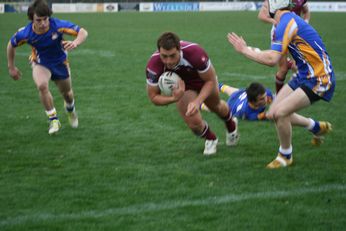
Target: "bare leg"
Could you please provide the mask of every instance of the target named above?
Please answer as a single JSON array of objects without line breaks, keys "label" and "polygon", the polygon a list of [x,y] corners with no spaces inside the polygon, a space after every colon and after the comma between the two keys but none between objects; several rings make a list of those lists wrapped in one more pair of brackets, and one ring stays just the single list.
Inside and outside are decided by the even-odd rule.
[{"label": "bare leg", "polygon": [[276,128],[277,132],[280,143],[279,154],[276,159],[275,159],[266,166],[269,168],[278,168],[287,166],[292,164],[292,160],[291,156],[292,150],[292,126],[291,122],[292,114],[294,119],[302,119],[298,117],[294,117],[294,113],[310,105],[310,101],[304,91],[300,87],[294,91],[286,84],[279,93],[278,96],[274,101],[268,113],[268,118],[275,120]]},{"label": "bare leg", "polygon": [[40,99],[46,111],[50,111],[54,109],[53,98],[50,91],[49,90],[49,81],[51,77],[51,74],[49,70],[41,65],[33,64],[32,69],[33,75],[33,79],[37,88],[39,92]]}]

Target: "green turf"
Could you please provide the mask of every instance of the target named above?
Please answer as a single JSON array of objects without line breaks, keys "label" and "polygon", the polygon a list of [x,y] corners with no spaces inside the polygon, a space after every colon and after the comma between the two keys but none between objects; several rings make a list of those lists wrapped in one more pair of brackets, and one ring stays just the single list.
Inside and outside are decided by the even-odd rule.
[{"label": "green turf", "polygon": [[63,111],[63,102],[53,83],[51,87],[63,127],[57,136],[51,137],[47,134],[46,118],[33,83],[27,57],[30,50],[27,45],[17,50],[16,64],[24,73],[21,81],[12,81],[7,72],[5,51],[8,39],[16,30],[27,23],[25,14],[0,14],[0,77],[0,230],[205,230],[345,230],[346,222],[345,120],[346,108],[344,104],[346,98],[342,89],[346,87],[345,47],[346,27],[346,13],[313,13],[311,23],[320,33],[324,40],[334,65],[337,79],[337,87],[332,103],[319,102],[301,114],[332,122],[333,130],[321,147],[310,146],[310,134],[304,129],[294,128],[293,142],[295,163],[292,167],[272,172],[263,167],[275,157],[278,146],[274,125],[268,122],[240,122],[239,127],[242,136],[238,147],[230,149],[224,145],[224,126],[214,114],[203,113],[205,118],[221,140],[217,156],[205,157],[202,153],[204,142],[192,135],[178,115],[174,105],[157,108],[148,101],[145,88],[146,84],[144,72],[146,63],[155,48],[156,39],[162,31],[173,30],[185,40],[198,42],[207,50],[216,69],[220,80],[235,87],[245,87],[250,81],[257,80],[274,89],[273,75],[276,70],[249,61],[234,52],[226,40],[227,32],[234,31],[244,36],[249,45],[264,49],[268,47],[270,26],[257,21],[256,12],[219,12],[215,13],[127,13],[105,14],[61,14],[56,17],[73,21],[86,28],[89,33],[88,41],[70,54],[70,58],[77,109],[80,117],[80,126],[76,131],[69,127]]}]

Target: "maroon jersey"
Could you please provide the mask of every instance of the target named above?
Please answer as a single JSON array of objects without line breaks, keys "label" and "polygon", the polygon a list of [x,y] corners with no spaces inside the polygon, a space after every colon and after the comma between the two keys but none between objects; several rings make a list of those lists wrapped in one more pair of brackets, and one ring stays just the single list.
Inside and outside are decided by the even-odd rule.
[{"label": "maroon jersey", "polygon": [[291,12],[293,12],[300,16],[301,16],[302,11],[305,4],[306,4],[307,0],[293,0],[292,2],[294,3],[294,7],[291,10]]},{"label": "maroon jersey", "polygon": [[159,52],[157,51],[152,55],[148,62],[146,69],[146,77],[148,85],[157,86],[158,84],[158,80],[162,73],[166,71],[172,71],[178,74],[182,79],[185,83],[186,87],[186,91],[190,89],[199,91],[202,87],[204,85],[204,81],[200,78],[199,73],[203,73],[209,70],[211,64],[208,56],[206,52],[198,44],[189,42],[181,41],[180,44],[181,45],[180,60],[174,69],[170,70],[166,68],[161,60]]}]

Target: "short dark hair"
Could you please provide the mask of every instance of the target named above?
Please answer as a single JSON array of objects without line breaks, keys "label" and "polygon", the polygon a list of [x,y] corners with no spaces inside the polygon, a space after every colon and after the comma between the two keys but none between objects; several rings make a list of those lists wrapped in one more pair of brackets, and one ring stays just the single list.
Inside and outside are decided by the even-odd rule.
[{"label": "short dark hair", "polygon": [[34,14],[35,14],[40,17],[42,17],[46,16],[50,17],[52,14],[53,13],[51,9],[45,0],[35,0],[29,7],[27,13],[27,17],[28,15],[29,20],[33,21]]},{"label": "short dark hair", "polygon": [[166,50],[169,50],[173,48],[178,48],[176,49],[180,50],[180,39],[178,35],[172,32],[163,32],[165,33],[161,34],[157,41],[157,47],[159,51],[161,47],[162,48]]},{"label": "short dark hair", "polygon": [[247,96],[248,102],[256,102],[259,95],[263,95],[266,91],[265,87],[260,83],[256,82],[252,82],[246,89]]}]

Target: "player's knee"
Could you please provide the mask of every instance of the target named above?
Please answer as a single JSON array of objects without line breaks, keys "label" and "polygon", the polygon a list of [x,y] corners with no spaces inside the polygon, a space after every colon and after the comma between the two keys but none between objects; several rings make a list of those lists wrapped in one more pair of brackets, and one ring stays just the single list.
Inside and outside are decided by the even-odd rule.
[{"label": "player's knee", "polygon": [[202,133],[203,130],[205,126],[205,122],[204,124],[203,120],[197,119],[186,119],[185,117],[185,121],[187,125],[190,129],[191,131],[197,135],[201,133]]},{"label": "player's knee", "polygon": [[277,121],[278,120],[283,118],[287,116],[287,112],[286,114],[284,110],[279,110],[281,109],[277,110],[272,114],[273,120]]},{"label": "player's knee", "polygon": [[192,124],[190,125],[188,125],[190,129],[196,136],[200,136],[203,132],[204,129],[204,125],[200,125]]},{"label": "player's knee", "polygon": [[61,93],[64,98],[64,99],[71,100],[71,102],[73,98],[73,94],[72,90],[68,90],[70,91],[65,91],[61,92]]},{"label": "player's knee", "polygon": [[41,84],[37,85],[38,92],[39,90],[41,93],[45,93],[49,91],[49,88],[47,84]]}]

